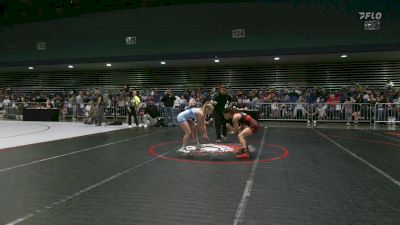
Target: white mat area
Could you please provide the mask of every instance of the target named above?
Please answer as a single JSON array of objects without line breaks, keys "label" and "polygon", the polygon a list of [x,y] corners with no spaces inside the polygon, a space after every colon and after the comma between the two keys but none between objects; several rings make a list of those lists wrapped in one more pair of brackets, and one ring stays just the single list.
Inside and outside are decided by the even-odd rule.
[{"label": "white mat area", "polygon": [[83,123],[69,122],[39,122],[17,121],[0,121],[0,149],[25,145],[50,141],[93,134],[117,130],[126,128],[128,126],[104,126],[84,125]]}]

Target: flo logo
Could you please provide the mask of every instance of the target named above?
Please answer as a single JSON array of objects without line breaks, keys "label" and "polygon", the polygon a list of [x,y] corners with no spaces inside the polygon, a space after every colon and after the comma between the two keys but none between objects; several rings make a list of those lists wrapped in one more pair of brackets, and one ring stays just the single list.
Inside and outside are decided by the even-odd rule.
[{"label": "flo logo", "polygon": [[358,12],[360,17],[358,18],[363,21],[364,30],[369,31],[373,31],[380,30],[380,20],[382,17],[382,13],[380,12]]},{"label": "flo logo", "polygon": [[375,20],[380,20],[382,17],[382,13],[380,12],[358,12],[360,17],[358,18],[361,20],[366,20],[370,19]]}]

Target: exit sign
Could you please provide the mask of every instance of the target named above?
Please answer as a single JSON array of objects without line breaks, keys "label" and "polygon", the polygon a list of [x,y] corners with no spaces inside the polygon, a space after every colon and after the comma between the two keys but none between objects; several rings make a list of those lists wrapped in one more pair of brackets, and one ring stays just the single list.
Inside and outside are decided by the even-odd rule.
[{"label": "exit sign", "polygon": [[232,31],[232,38],[236,39],[239,38],[245,38],[245,29],[235,29],[233,30]]},{"label": "exit sign", "polygon": [[37,42],[37,50],[45,50],[46,48],[46,43],[44,42]]}]

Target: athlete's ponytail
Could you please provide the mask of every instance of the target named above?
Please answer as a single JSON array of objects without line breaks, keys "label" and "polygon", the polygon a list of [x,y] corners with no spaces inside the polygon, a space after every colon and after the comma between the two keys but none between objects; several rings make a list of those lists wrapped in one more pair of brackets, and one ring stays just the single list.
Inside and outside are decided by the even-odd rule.
[{"label": "athlete's ponytail", "polygon": [[210,102],[206,102],[203,106],[202,108],[203,112],[206,112],[207,109],[214,110],[214,105]]}]

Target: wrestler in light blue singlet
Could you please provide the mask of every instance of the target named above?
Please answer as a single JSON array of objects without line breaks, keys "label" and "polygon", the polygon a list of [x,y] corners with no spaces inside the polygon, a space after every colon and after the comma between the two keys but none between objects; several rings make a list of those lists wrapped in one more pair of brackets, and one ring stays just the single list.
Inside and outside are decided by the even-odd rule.
[{"label": "wrestler in light blue singlet", "polygon": [[177,119],[178,123],[181,124],[185,122],[186,121],[193,121],[197,120],[197,112],[201,110],[200,108],[192,108],[187,110],[186,110],[178,114]]}]

